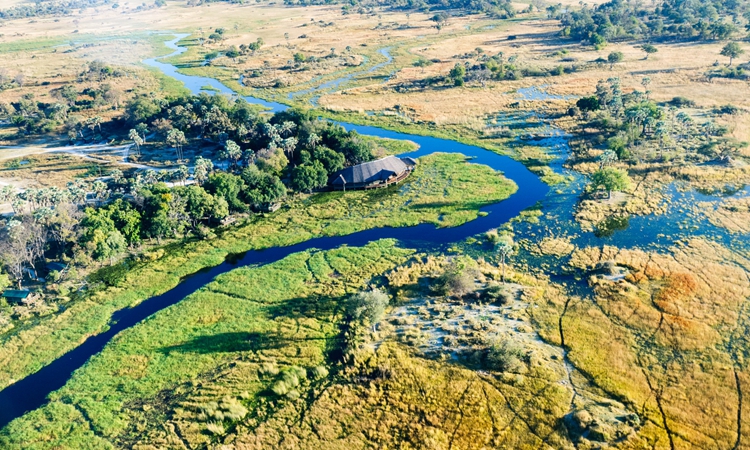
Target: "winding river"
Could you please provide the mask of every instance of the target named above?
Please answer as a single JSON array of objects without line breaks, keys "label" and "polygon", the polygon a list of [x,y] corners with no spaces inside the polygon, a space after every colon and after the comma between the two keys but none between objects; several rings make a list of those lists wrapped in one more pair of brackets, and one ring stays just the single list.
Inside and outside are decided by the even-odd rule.
[{"label": "winding river", "polygon": [[[452,228],[437,228],[433,225],[426,224],[405,228],[376,228],[345,236],[316,238],[295,245],[248,252],[238,258],[231,258],[218,266],[206,269],[185,278],[178,286],[163,294],[146,300],[132,308],[121,310],[114,314],[107,331],[89,338],[77,347],[38,371],[0,391],[0,428],[29,411],[44,405],[49,394],[65,385],[74,371],[83,366],[90,357],[99,353],[116,334],[133,326],[159,311],[180,301],[213,280],[216,276],[242,266],[272,263],[293,253],[312,249],[327,250],[343,245],[360,246],[379,239],[390,238],[396,239],[405,247],[423,250],[444,248],[448,244],[460,241],[477,234],[498,227],[545,197],[549,189],[539,178],[517,161],[482,148],[437,138],[406,134],[369,126],[339,123],[348,130],[355,130],[362,134],[394,139],[411,140],[419,145],[419,149],[405,156],[418,157],[436,152],[460,153],[473,158],[472,162],[489,166],[503,173],[518,185],[518,191],[507,200],[480,209],[487,214],[463,225]],[[192,93],[209,92],[236,95],[236,93],[215,79],[181,74],[175,66],[163,62],[158,58],[143,62],[182,82]],[[262,105],[274,112],[282,111],[289,106],[246,96],[249,102]],[[182,54],[187,48],[177,46],[178,41],[188,35],[176,35],[175,39],[165,44],[175,52],[162,58]],[[209,86],[211,90],[202,89]]]}]

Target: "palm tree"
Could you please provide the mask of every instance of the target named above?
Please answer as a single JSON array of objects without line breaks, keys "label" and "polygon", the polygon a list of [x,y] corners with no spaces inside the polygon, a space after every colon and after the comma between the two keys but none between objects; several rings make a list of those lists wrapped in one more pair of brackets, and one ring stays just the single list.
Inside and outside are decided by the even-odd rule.
[{"label": "palm tree", "polygon": [[199,156],[196,160],[195,164],[194,173],[194,177],[197,182],[200,185],[207,180],[208,176],[213,170],[214,166],[211,160]]},{"label": "palm tree", "polygon": [[511,237],[506,235],[502,237],[496,245],[496,252],[499,258],[502,265],[502,271],[501,280],[504,284],[505,280],[505,275],[506,261],[508,257],[513,255],[514,251],[513,241]]},{"label": "palm tree", "polygon": [[313,149],[321,142],[322,138],[318,135],[316,133],[312,133],[308,136],[307,141],[307,146],[309,149]]},{"label": "palm tree", "polygon": [[279,127],[278,125],[278,130],[279,134],[283,137],[290,136],[295,129],[297,125],[293,122],[289,121],[284,121]]},{"label": "palm tree", "polygon": [[140,147],[144,142],[143,138],[141,137],[136,129],[131,129],[128,136],[133,142],[135,146],[136,150],[136,152],[140,157]]},{"label": "palm tree", "polygon": [[231,140],[227,140],[227,141],[223,150],[221,153],[223,158],[228,160],[231,165],[232,166],[236,165],[236,161],[239,160],[242,155],[242,151],[238,144]]},{"label": "palm tree", "polygon": [[174,177],[178,182],[179,180],[184,187],[185,181],[189,175],[189,171],[188,167],[184,165],[180,165],[174,172]]},{"label": "palm tree", "polygon": [[290,137],[282,141],[282,147],[288,155],[289,162],[294,160],[294,152],[299,141],[294,137]]},{"label": "palm tree", "polygon": [[172,146],[176,150],[177,156],[178,161],[183,159],[182,148],[187,141],[184,134],[181,130],[175,129],[171,129],[168,133],[167,139],[167,143]]}]

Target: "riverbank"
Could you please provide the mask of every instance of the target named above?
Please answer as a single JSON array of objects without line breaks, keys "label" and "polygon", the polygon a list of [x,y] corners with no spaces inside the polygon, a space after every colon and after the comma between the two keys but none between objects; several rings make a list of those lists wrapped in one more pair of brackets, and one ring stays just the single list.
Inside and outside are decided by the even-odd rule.
[{"label": "riverbank", "polygon": [[[0,349],[0,378],[4,387],[34,372],[78,345],[88,336],[95,335],[106,329],[112,315],[117,311],[135,306],[145,299],[164,293],[181,283],[183,278],[206,268],[220,265],[230,255],[266,248],[285,247],[322,236],[344,236],[368,229],[380,229],[382,238],[397,234],[390,227],[413,227],[420,223],[454,227],[456,237],[446,237],[445,242],[473,234],[473,229],[458,226],[477,219],[483,206],[494,204],[508,198],[517,187],[489,167],[465,163],[459,154],[422,157],[414,174],[403,184],[374,192],[326,193],[300,197],[294,205],[267,216],[252,218],[244,225],[227,229],[212,239],[173,244],[150,251],[135,260],[126,262],[117,267],[103,269],[103,277],[112,285],[86,294],[82,299],[69,302],[60,313],[25,323],[3,334]],[[492,226],[481,223],[492,219],[498,226],[507,215],[499,212],[482,217],[478,226],[486,230]],[[429,234],[422,237],[429,242]]]}]

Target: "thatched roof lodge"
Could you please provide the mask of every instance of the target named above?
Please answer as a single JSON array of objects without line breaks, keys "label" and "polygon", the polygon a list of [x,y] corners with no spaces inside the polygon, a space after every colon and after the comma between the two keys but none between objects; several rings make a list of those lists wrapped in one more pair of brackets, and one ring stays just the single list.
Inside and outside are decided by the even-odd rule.
[{"label": "thatched roof lodge", "polygon": [[401,158],[394,156],[387,156],[387,157],[374,161],[364,163],[346,168],[333,174],[329,180],[332,190],[363,189],[370,189],[389,186],[402,180],[408,176],[417,164],[415,159],[408,157]]}]

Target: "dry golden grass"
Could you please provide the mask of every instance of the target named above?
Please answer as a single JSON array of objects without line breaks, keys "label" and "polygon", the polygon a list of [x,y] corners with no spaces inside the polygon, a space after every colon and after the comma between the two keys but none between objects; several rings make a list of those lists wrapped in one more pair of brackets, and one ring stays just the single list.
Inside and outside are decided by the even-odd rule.
[{"label": "dry golden grass", "polygon": [[[743,345],[747,319],[743,305],[750,292],[750,283],[747,277],[750,260],[722,246],[698,238],[674,247],[667,253],[648,253],[638,250],[622,250],[612,247],[578,249],[571,258],[572,266],[585,268],[610,259],[631,272],[624,281],[615,282],[599,277],[590,280],[596,294],[592,301],[582,300],[569,305],[563,320],[563,327],[571,361],[598,385],[632,405],[643,409],[642,420],[654,421],[653,433],[642,430],[641,435],[660,439],[659,449],[667,445],[659,406],[665,411],[667,422],[677,447],[708,448],[716,442],[731,444],[736,440],[738,395],[734,372],[744,379],[744,361],[732,348]],[[743,440],[748,438],[743,428]]]},{"label": "dry golden grass", "polygon": [[750,232],[750,198],[739,198],[737,199],[728,199],[723,201],[717,206],[709,202],[703,202],[696,205],[696,209],[704,214],[713,225],[726,229],[734,233],[746,233]]},{"label": "dry golden grass", "polygon": [[15,186],[30,187],[46,187],[51,186],[64,187],[68,182],[84,175],[100,166],[106,173],[107,167],[78,156],[60,153],[46,154],[37,154],[15,160],[29,162],[14,169],[9,167],[6,161],[0,169],[0,183],[7,183]]}]

